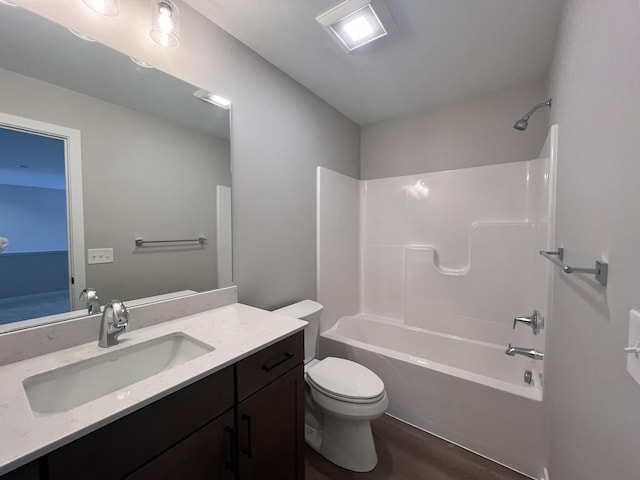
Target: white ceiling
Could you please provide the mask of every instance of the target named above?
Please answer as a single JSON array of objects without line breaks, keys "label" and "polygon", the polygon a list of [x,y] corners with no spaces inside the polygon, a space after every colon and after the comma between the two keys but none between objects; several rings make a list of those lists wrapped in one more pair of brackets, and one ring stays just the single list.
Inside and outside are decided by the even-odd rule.
[{"label": "white ceiling", "polygon": [[490,92],[541,79],[547,72],[551,62],[556,32],[564,0],[385,0],[397,26],[387,37],[346,55],[315,20],[316,16],[338,4],[341,0],[184,0],[191,6],[357,123],[363,125],[435,106],[445,102]]}]

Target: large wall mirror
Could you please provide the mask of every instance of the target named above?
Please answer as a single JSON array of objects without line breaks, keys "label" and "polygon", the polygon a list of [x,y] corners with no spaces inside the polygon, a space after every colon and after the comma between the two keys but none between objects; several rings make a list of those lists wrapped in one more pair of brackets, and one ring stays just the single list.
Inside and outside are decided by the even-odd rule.
[{"label": "large wall mirror", "polygon": [[231,190],[229,110],[194,96],[199,89],[98,43],[82,39],[69,30],[18,7],[0,6],[0,332],[87,314],[79,295],[87,286],[96,290],[102,302],[115,298],[134,304],[231,285]]}]

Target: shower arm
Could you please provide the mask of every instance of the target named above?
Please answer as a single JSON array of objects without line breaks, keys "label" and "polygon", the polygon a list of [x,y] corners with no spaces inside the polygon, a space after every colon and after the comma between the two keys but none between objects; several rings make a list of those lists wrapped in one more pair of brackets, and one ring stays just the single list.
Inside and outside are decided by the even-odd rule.
[{"label": "shower arm", "polygon": [[529,120],[529,119],[533,113],[539,109],[546,106],[551,107],[552,103],[552,99],[550,99],[546,102],[540,103],[535,106],[528,112],[523,116],[521,120]]}]

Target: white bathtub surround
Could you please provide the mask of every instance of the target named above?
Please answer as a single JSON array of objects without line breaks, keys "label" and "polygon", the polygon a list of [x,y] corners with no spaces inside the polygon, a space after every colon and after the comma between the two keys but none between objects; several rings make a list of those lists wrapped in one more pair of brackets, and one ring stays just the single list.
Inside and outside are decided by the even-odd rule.
[{"label": "white bathtub surround", "polygon": [[[304,328],[305,322],[244,305],[236,303],[127,332],[120,339],[120,344],[107,350],[114,351],[132,346],[156,338],[177,333],[187,335],[198,341],[215,348],[215,350],[121,389],[61,413],[33,415],[23,387],[24,379],[76,362],[82,361],[104,354],[106,350],[98,346],[96,341],[1,366],[2,389],[0,395],[0,475],[49,452],[161,398],[174,392]],[[131,319],[136,318],[132,311]]]},{"label": "white bathtub surround", "polygon": [[[524,223],[474,223],[468,231],[469,242],[468,263],[455,269],[447,268],[439,257],[439,251],[433,247],[421,246],[404,248],[406,263],[403,273],[405,280],[404,294],[400,304],[404,310],[404,318],[407,324],[433,329],[428,320],[436,314],[447,315],[453,323],[456,317],[472,318],[509,327],[514,316],[527,314],[537,307],[531,297],[530,282],[526,280],[527,272],[533,271],[535,224]],[[523,333],[522,340],[527,342],[531,332],[519,327],[515,335]],[[380,283],[378,278],[370,278],[372,284]],[[370,306],[364,310],[376,313],[375,309]],[[467,337],[476,338],[470,331]]]},{"label": "white bathtub surround", "polygon": [[[482,321],[498,323],[510,328],[514,316],[528,315],[536,308],[546,314],[546,298],[539,294],[534,281],[537,264],[546,271],[549,267],[538,258],[537,250],[549,248],[546,241],[548,226],[546,198],[540,184],[548,184],[547,159],[537,159],[532,161],[367,181],[361,201],[361,211],[364,227],[362,249],[364,272],[362,280],[363,300],[362,311],[404,321],[408,324],[433,329],[422,322],[434,313],[475,318]],[[515,335],[527,332],[518,328]]]},{"label": "white bathtub surround", "polygon": [[[322,168],[318,168],[318,299],[327,307],[322,328],[330,328],[342,315],[352,315],[361,311],[436,330],[422,321],[433,311],[446,315],[476,318],[483,322],[495,322],[510,328],[514,316],[530,315],[535,307],[545,315],[548,310],[547,285],[550,267],[538,258],[537,250],[553,248],[550,216],[555,167],[548,156],[531,161],[358,182],[353,179]],[[515,332],[514,342],[530,340],[521,326]],[[535,346],[543,349],[543,336],[537,336]],[[355,198],[358,188],[362,192],[360,200]],[[449,325],[456,330],[453,319]]]},{"label": "white bathtub surround", "polygon": [[323,303],[322,330],[328,328],[339,318],[344,315],[353,315],[361,311],[360,304],[360,210],[359,200],[360,194],[360,180],[319,167],[317,171],[317,254],[317,295],[328,303]]},{"label": "white bathtub surround", "polygon": [[[557,126],[553,126],[539,159],[522,162],[365,181],[357,185],[341,180],[338,174],[319,169],[318,241],[319,263],[318,285],[335,285],[342,274],[339,262],[324,270],[327,259],[344,242],[354,242],[355,220],[349,228],[325,228],[343,211],[352,211],[358,205],[360,279],[348,288],[318,291],[318,300],[328,307],[349,303],[359,293],[359,314],[340,313],[336,307],[323,323],[320,347],[321,355],[339,355],[361,363],[377,373],[389,387],[390,414],[535,478],[540,478],[546,463],[546,443],[542,398],[543,362],[504,355],[508,344],[545,351],[545,329],[535,336],[530,327],[520,324],[512,328],[514,316],[530,316],[535,308],[548,321],[553,266],[537,252],[554,248],[555,178],[557,147]],[[331,193],[341,189],[341,203],[330,201]],[[355,258],[343,260],[345,271],[352,271]],[[533,385],[525,383],[525,371],[532,371]],[[361,193],[358,203],[353,199],[357,188]]]}]

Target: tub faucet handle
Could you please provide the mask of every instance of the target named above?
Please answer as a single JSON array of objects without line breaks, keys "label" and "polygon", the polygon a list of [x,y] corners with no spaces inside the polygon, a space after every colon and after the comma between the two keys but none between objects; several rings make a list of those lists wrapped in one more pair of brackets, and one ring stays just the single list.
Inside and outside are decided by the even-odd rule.
[{"label": "tub faucet handle", "polygon": [[527,316],[515,317],[513,321],[513,329],[515,329],[518,322],[522,323],[531,327],[534,335],[537,335],[539,331],[544,328],[544,319],[537,310],[534,310],[532,315],[528,317]]}]

